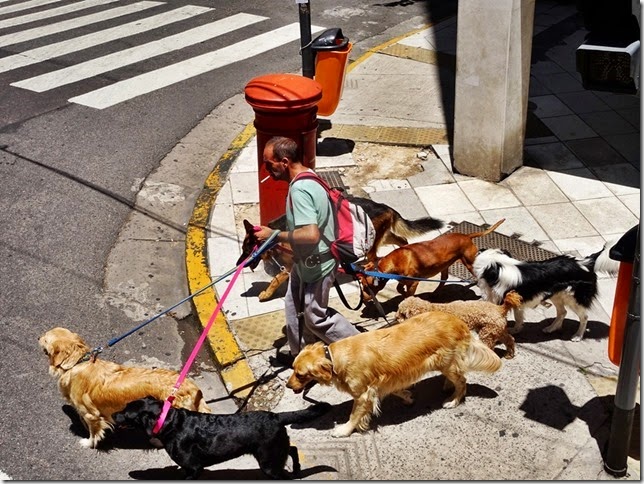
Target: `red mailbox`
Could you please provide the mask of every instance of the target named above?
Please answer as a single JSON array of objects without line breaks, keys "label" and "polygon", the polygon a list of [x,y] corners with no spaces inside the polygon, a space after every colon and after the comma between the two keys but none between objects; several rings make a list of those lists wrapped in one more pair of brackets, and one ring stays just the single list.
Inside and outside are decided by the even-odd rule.
[{"label": "red mailbox", "polygon": [[317,116],[317,104],[322,97],[322,87],[318,82],[306,77],[290,74],[269,74],[252,79],[245,87],[245,98],[255,112],[254,124],[257,134],[258,172],[260,223],[264,225],[285,213],[285,201],[289,186],[281,181],[275,181],[269,177],[265,182],[259,183],[269,175],[263,163],[263,151],[266,143],[272,136],[286,136],[296,141],[302,153],[304,166],[315,168],[315,161],[318,121]]}]

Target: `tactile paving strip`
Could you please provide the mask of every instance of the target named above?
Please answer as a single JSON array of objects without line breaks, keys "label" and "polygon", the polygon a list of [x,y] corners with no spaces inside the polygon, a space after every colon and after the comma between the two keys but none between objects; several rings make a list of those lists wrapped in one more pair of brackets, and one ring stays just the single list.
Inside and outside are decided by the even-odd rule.
[{"label": "tactile paving strip", "polygon": [[418,47],[414,47],[398,43],[395,43],[380,51],[380,53],[413,60],[429,64],[437,65],[441,67],[445,67],[455,71],[456,67],[456,56],[451,54],[440,52]]},{"label": "tactile paving strip", "polygon": [[[473,242],[479,249],[490,248],[498,248],[507,250],[513,257],[519,260],[545,260],[556,256],[557,254],[541,248],[535,243],[528,243],[518,239],[517,237],[511,237],[495,232],[493,232],[484,236],[475,238]],[[489,227],[489,225],[483,226],[467,222],[462,222],[453,226],[447,233],[452,232],[470,234],[483,231]],[[449,273],[454,276],[462,279],[469,280],[473,278],[471,274],[459,260],[449,268]]]},{"label": "tactile paving strip", "polygon": [[403,146],[426,147],[433,144],[448,144],[447,132],[445,128],[425,128],[372,126],[352,125],[334,124],[331,128],[324,130],[324,136],[348,139],[359,142],[367,142]]},{"label": "tactile paving strip", "polygon": [[230,323],[233,330],[242,349],[248,356],[252,356],[277,346],[281,347],[286,342],[283,330],[285,323],[284,311],[275,311],[273,312],[234,321]]},{"label": "tactile paving strip", "polygon": [[316,174],[318,174],[322,179],[326,181],[329,186],[333,188],[339,188],[346,192],[348,189],[344,184],[338,171],[330,170],[315,170]]}]

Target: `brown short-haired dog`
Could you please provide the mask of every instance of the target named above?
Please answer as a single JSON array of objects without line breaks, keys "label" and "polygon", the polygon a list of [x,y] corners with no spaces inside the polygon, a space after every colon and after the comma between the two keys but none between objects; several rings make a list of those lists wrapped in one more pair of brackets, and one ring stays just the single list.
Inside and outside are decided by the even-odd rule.
[{"label": "brown short-haired dog", "polygon": [[[58,379],[58,386],[63,396],[74,408],[89,431],[90,437],[79,442],[85,447],[95,448],[113,424],[112,414],[123,409],[128,402],[150,395],[163,401],[171,393],[179,375],[177,372],[160,368],[153,369],[123,366],[109,361],[88,357],[91,348],[78,335],[65,328],[58,327],[50,330],[40,337],[39,343],[49,360],[49,373]],[[203,412],[210,413],[201,390],[191,381],[186,378],[177,392],[172,406]]]},{"label": "brown short-haired dog", "polygon": [[397,395],[408,403],[412,403],[411,393],[407,388],[417,382],[429,371],[440,371],[446,378],[446,386],[451,383],[454,387],[454,392],[443,404],[443,408],[453,408],[460,404],[466,392],[466,373],[470,371],[496,372],[501,366],[501,360],[494,352],[473,336],[465,323],[457,317],[443,312],[427,312],[413,317],[398,325],[362,333],[339,340],[326,346],[319,342],[306,346],[296,357],[293,364],[293,372],[286,386],[299,394],[312,380],[327,385],[333,385],[339,390],[350,394],[354,400],[353,409],[348,422],[336,427],[332,433],[333,437],[348,437],[355,429],[366,430],[369,426],[372,415],[380,413],[380,401],[390,394]]},{"label": "brown short-haired dog", "polygon": [[510,291],[506,295],[501,305],[481,300],[454,301],[449,303],[432,303],[416,297],[409,297],[401,302],[396,313],[396,321],[401,322],[413,316],[429,311],[441,311],[456,315],[466,323],[470,329],[477,332],[481,341],[491,349],[498,343],[504,344],[507,350],[504,358],[513,358],[515,353],[515,341],[507,328],[507,314],[510,310],[521,306],[523,301],[520,295],[514,291]]},{"label": "brown short-haired dog", "polygon": [[[373,223],[376,233],[374,244],[368,253],[366,259],[371,261],[376,259],[377,251],[382,245],[391,244],[402,246],[407,245],[409,237],[418,236],[443,227],[444,222],[429,216],[413,220],[407,220],[393,208],[366,198],[347,196],[350,201],[363,208]],[[275,275],[269,286],[259,294],[259,301],[265,301],[271,298],[276,290],[288,279],[293,263],[293,254],[289,244],[281,243],[266,250],[260,255],[265,264],[275,262],[278,266]],[[242,252],[237,262],[238,265],[251,255],[254,248],[258,243],[253,226],[250,222],[244,219],[244,226],[246,234],[242,244]],[[286,230],[286,218],[282,216],[268,224],[269,227],[278,230]],[[256,259],[248,266],[253,270],[258,266],[260,259]]]},{"label": "brown short-haired dog", "polygon": [[[428,278],[440,273],[442,282],[439,283],[438,289],[444,285],[448,275],[448,268],[459,259],[471,273],[476,277],[473,271],[472,265],[478,252],[477,246],[473,243],[472,239],[489,234],[506,220],[501,219],[486,230],[471,234],[456,233],[452,232],[443,234],[431,240],[405,245],[394,250],[376,262],[369,262],[364,267],[364,271],[373,271],[415,278]],[[389,279],[371,276],[358,273],[358,277],[363,285],[369,287],[374,295],[384,288]],[[397,287],[398,292],[405,297],[413,296],[420,281],[412,279],[399,279]],[[363,300],[370,301],[372,297],[368,290],[363,290]]]}]

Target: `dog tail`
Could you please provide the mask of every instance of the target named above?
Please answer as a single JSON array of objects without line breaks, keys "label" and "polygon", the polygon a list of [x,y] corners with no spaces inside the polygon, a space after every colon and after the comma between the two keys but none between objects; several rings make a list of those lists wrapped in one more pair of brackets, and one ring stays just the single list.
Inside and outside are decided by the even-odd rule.
[{"label": "dog tail", "polygon": [[296,411],[278,413],[279,423],[282,425],[305,422],[316,418],[325,414],[331,409],[331,404],[324,402],[320,402],[305,409]]},{"label": "dog tail", "polygon": [[506,317],[508,312],[512,309],[519,307],[522,303],[523,299],[518,292],[512,290],[507,293],[504,298],[501,306],[502,308],[501,312],[504,317]]},{"label": "dog tail", "polygon": [[492,232],[502,224],[505,220],[505,218],[502,218],[493,225],[487,229],[483,231],[475,233],[469,234],[467,234],[471,239],[479,237],[484,236]]},{"label": "dog tail", "polygon": [[609,254],[612,247],[618,242],[619,238],[615,238],[605,244],[603,249],[587,257],[580,262],[591,271],[598,272],[604,272],[613,275],[617,274],[619,270],[619,262],[610,258]]},{"label": "dog tail", "polygon": [[392,228],[392,232],[396,235],[408,239],[412,237],[422,235],[432,230],[437,230],[443,227],[444,223],[442,220],[436,219],[430,216],[413,220],[408,220],[403,217],[396,211],[392,209],[394,216],[394,222]]},{"label": "dog tail", "polygon": [[467,366],[467,371],[479,371],[493,373],[500,369],[501,365],[502,365],[500,357],[477,338],[473,336],[467,351],[465,362]]}]

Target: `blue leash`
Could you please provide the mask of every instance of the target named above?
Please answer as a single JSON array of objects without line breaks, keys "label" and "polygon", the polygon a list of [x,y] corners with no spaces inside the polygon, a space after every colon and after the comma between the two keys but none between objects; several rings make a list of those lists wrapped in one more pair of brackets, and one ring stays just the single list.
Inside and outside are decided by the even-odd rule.
[{"label": "blue leash", "polygon": [[[107,347],[109,348],[123,339],[159,318],[178,306],[193,298],[215,284],[219,282],[235,272],[239,266],[236,266],[207,285],[186,297],[177,303],[139,325],[121,336],[113,338],[107,342]],[[272,245],[275,243],[274,240],[280,232],[276,229],[269,238],[255,251],[251,255],[248,259],[240,264],[244,264],[244,267],[248,265]],[[90,354],[94,357],[99,353],[103,351],[103,347],[99,346],[91,350]]]},{"label": "blue leash", "polygon": [[355,264],[351,264],[352,270],[359,273],[370,276],[383,279],[406,280],[413,280],[429,282],[443,282],[466,283],[473,283],[476,281],[462,279],[458,280],[429,279],[410,276],[404,276],[396,274],[385,273],[374,271],[365,271]]}]

